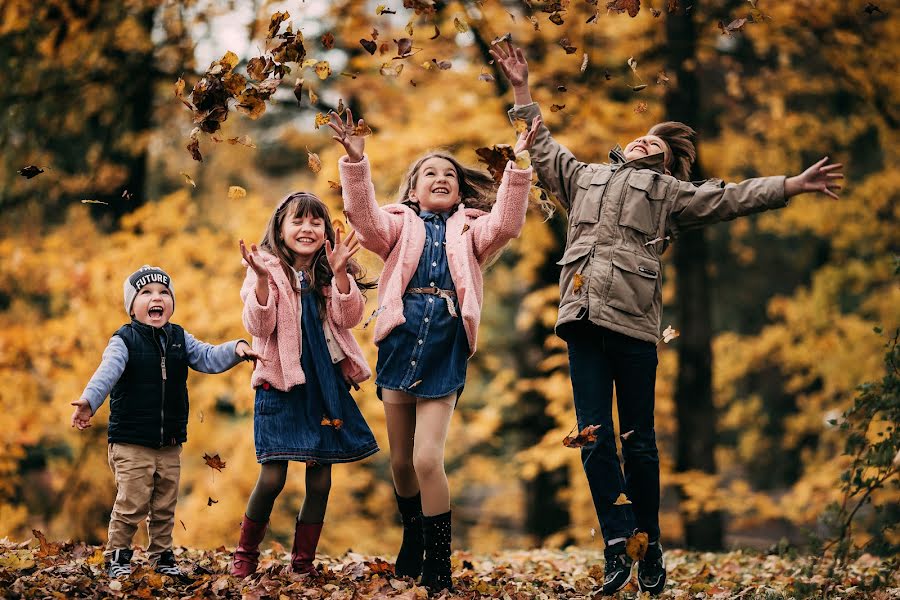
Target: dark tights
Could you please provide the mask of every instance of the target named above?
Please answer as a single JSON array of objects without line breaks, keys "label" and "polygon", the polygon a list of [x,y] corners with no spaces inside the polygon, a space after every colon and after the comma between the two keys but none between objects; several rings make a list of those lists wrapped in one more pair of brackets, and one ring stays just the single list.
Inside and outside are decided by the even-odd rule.
[{"label": "dark tights", "polygon": [[[285,485],[288,467],[288,461],[262,463],[259,478],[247,504],[246,515],[255,521],[262,522],[268,521],[276,499]],[[299,516],[301,522],[309,524],[323,523],[331,484],[331,465],[307,465],[305,481],[306,485],[306,494]]]}]

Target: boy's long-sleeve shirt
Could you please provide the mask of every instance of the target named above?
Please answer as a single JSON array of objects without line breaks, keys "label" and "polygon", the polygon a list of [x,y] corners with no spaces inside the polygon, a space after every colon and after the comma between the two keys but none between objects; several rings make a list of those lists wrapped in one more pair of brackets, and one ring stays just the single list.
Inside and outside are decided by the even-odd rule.
[{"label": "boy's long-sleeve shirt", "polygon": [[[113,335],[103,353],[101,362],[80,396],[88,401],[94,414],[104,402],[124,372],[128,361],[128,350],[124,341],[117,335]],[[189,367],[202,373],[221,373],[231,368],[243,360],[235,352],[237,344],[243,340],[235,340],[217,345],[209,344],[198,340],[185,331],[185,350]]]}]

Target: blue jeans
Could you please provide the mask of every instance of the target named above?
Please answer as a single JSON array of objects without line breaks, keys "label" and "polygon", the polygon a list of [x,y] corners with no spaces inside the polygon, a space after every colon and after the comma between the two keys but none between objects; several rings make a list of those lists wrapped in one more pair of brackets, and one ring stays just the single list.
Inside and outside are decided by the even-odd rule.
[{"label": "blue jeans", "polygon": [[[655,382],[658,359],[655,345],[593,324],[587,320],[563,326],[560,334],[567,342],[577,421],[579,430],[589,425],[600,425],[596,442],[582,448],[582,459],[604,540],[630,536],[636,529],[647,532],[650,541],[659,540],[659,505],[660,501],[659,462],[654,426]],[[612,399],[613,383],[615,383],[620,430],[626,436],[622,441],[624,473],[618,458],[612,418]],[[614,504],[623,492],[632,504]]]}]

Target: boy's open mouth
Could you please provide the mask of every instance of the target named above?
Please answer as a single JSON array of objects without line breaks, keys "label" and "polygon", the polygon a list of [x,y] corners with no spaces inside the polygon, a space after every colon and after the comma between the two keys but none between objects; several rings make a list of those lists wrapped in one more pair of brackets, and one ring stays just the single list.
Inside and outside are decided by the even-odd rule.
[{"label": "boy's open mouth", "polygon": [[154,317],[162,317],[164,313],[163,307],[157,306],[149,308],[148,312],[149,316]]}]

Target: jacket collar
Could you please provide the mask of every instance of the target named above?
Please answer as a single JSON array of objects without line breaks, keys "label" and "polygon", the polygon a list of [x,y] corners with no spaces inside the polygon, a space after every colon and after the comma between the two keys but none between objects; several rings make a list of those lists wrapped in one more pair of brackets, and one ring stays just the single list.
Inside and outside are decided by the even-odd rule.
[{"label": "jacket collar", "polygon": [[609,154],[610,165],[613,171],[623,167],[630,167],[638,169],[650,169],[661,173],[665,173],[664,153],[657,153],[631,160],[626,160],[623,150],[620,145],[616,145]]},{"label": "jacket collar", "polygon": [[162,328],[155,328],[149,325],[143,323],[132,317],[130,326],[143,335],[147,336],[154,337],[158,331],[162,331],[168,339],[170,337],[171,329],[171,322],[166,323]]}]

